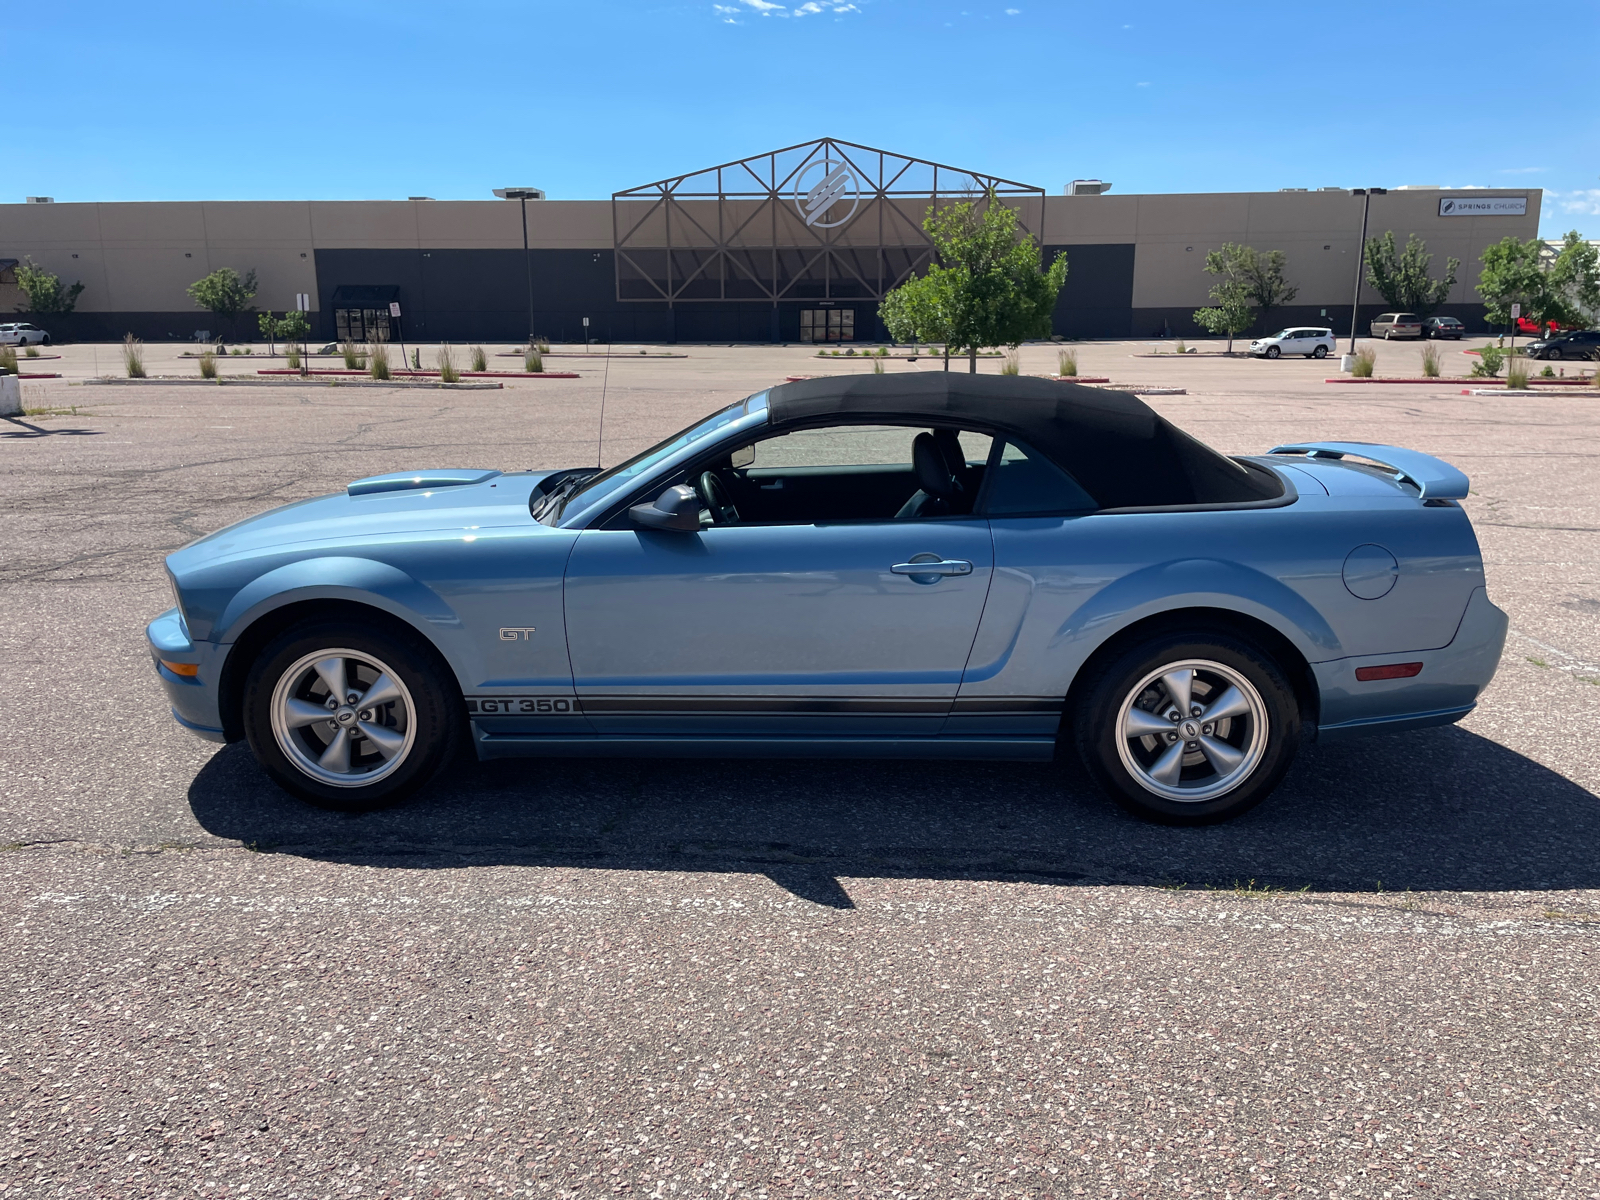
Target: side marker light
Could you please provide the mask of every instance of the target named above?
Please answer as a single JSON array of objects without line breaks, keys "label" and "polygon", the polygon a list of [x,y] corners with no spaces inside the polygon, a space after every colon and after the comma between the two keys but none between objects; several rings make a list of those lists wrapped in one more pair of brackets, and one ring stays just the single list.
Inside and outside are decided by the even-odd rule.
[{"label": "side marker light", "polygon": [[1420,673],[1424,664],[1419,662],[1360,667],[1355,670],[1356,680],[1362,682],[1414,677]]},{"label": "side marker light", "polygon": [[198,664],[192,664],[180,663],[167,660],[159,660],[162,666],[177,675],[191,678],[197,676],[199,668]]}]

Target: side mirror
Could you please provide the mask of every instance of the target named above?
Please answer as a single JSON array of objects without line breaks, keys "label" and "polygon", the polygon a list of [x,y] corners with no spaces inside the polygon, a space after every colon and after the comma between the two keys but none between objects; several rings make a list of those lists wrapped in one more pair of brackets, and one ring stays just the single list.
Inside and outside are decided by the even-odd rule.
[{"label": "side mirror", "polygon": [[680,484],[667,489],[652,503],[635,505],[630,508],[630,516],[636,523],[652,529],[683,532],[698,532],[700,528],[700,498],[693,488]]},{"label": "side mirror", "polygon": [[748,445],[732,452],[730,459],[731,468],[738,469],[750,466],[754,463],[756,456],[754,445]]}]

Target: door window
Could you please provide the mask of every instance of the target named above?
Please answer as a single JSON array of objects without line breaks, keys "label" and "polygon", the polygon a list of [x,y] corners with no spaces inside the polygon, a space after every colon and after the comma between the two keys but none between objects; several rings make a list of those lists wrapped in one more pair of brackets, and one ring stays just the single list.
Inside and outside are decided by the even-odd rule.
[{"label": "door window", "polygon": [[800,313],[800,339],[801,343],[854,342],[854,309],[829,308],[825,309],[802,309]]}]

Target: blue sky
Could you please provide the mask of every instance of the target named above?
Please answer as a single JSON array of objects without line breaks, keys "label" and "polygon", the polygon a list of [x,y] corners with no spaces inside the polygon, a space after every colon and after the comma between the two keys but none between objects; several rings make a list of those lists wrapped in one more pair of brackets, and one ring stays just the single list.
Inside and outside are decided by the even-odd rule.
[{"label": "blue sky", "polygon": [[54,0],[0,30],[14,114],[39,133],[14,132],[0,172],[0,200],[45,193],[63,201],[161,199],[487,197],[496,185],[541,185],[554,198],[585,198],[825,135],[1060,189],[1073,177],[1109,178],[1120,193],[1418,184],[1544,187],[1544,234],[1600,231],[1600,3],[1571,0],[1509,8],[1473,0],[1303,6],[1283,3],[1039,3],[1030,0],[743,0],[412,3],[408,0],[119,4]]}]

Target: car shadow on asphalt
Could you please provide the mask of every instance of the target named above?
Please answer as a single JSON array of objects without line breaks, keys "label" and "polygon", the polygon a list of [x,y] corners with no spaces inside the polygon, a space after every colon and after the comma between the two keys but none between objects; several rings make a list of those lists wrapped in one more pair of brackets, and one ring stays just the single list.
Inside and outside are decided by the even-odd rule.
[{"label": "car shadow on asphalt", "polygon": [[1318,890],[1507,891],[1600,887],[1600,798],[1540,764],[1461,728],[1449,727],[1307,748],[1277,793],[1254,811],[1226,825],[1198,828],[1158,827],[1130,817],[1099,793],[1075,765],[849,761],[565,759],[462,763],[424,794],[395,809],[357,816],[319,811],[290,798],[266,779],[243,744],[225,747],[202,768],[188,791],[192,810],[206,831],[262,850],[326,861],[416,870],[506,863],[618,870],[761,872],[796,895],[834,908],[851,906],[841,876],[1022,879],[1072,884],[1119,883],[1230,887],[1241,884]]}]

